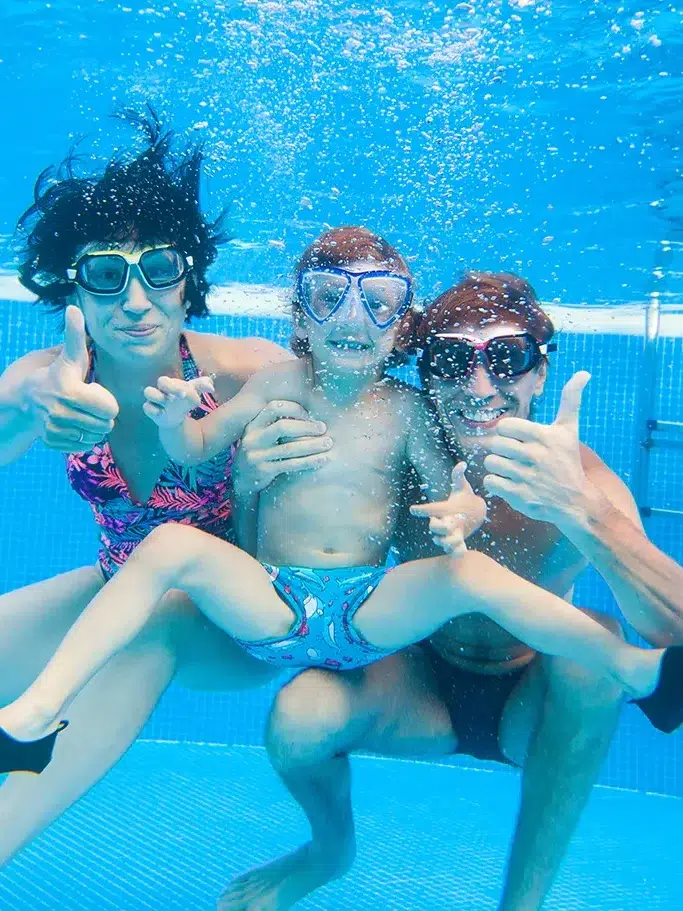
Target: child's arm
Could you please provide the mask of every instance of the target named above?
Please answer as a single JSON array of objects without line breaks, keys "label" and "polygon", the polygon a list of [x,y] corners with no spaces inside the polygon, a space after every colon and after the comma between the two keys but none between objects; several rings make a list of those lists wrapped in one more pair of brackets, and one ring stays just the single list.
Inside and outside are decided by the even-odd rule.
[{"label": "child's arm", "polygon": [[262,409],[267,403],[265,384],[260,374],[255,374],[234,397],[208,414],[201,420],[193,420],[188,414],[201,404],[201,393],[213,393],[213,384],[210,378],[202,377],[188,381],[165,377],[160,378],[156,387],[146,387],[143,411],[159,426],[159,437],[170,458],[179,463],[186,465],[198,464],[214,457],[240,438],[245,427]]},{"label": "child's arm", "polygon": [[436,419],[427,403],[422,398],[413,404],[407,447],[407,457],[420,476],[422,487],[430,502],[409,507],[413,516],[429,518],[429,530],[434,542],[446,552],[458,555],[466,551],[465,540],[478,529],[486,518],[486,502],[475,494],[465,478],[466,462],[460,462],[455,466],[442,438]]}]

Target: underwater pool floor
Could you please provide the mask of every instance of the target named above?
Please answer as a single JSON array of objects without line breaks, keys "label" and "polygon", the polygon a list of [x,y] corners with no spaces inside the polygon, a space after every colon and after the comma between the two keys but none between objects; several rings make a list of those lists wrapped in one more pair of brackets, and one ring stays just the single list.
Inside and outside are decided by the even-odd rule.
[{"label": "underwater pool floor", "polygon": [[[0,874],[0,910],[5,911],[209,911],[232,876],[295,847],[308,836],[305,821],[268,766],[264,752],[260,748],[139,742],[104,781]],[[518,792],[517,775],[440,765],[359,757],[354,760],[354,791],[360,855],[352,873],[298,905],[304,911],[495,911]],[[679,911],[683,906],[683,800],[597,787],[547,907],[548,911]]]}]

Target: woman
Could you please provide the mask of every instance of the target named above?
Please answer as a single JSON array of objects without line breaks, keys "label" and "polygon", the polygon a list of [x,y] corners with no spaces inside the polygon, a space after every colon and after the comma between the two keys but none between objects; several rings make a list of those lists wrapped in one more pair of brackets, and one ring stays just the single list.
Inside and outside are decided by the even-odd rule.
[{"label": "woman", "polygon": [[[208,223],[199,207],[200,150],[174,158],[170,152],[171,134],[162,134],[154,116],[141,124],[148,138],[142,154],[110,161],[102,175],[78,177],[69,160],[56,175],[42,174],[36,185],[35,202],[20,221],[28,236],[20,274],[22,283],[54,310],[74,302],[81,310],[67,324],[64,346],[30,353],[8,367],[0,379],[0,465],[17,459],[38,440],[66,455],[68,478],[75,491],[90,503],[100,530],[99,565],[83,567],[0,597],[0,699],[5,701],[19,694],[50,657],[59,641],[108,577],[152,528],[166,521],[185,522],[227,539],[233,534],[229,498],[232,453],[226,452],[192,475],[169,463],[160,447],[157,428],[142,412],[143,389],[162,374],[196,380],[199,416],[236,393],[252,373],[289,355],[271,342],[184,332],[187,320],[206,315],[207,272],[221,240],[220,225]],[[121,757],[144,724],[175,673],[185,685],[213,688],[253,687],[272,678],[274,672],[233,645],[229,638],[202,618],[178,592],[131,647],[95,678],[73,706],[81,731],[77,744],[66,730],[49,771],[40,777],[11,775],[0,790],[0,864],[6,862],[104,774]],[[302,458],[323,450],[317,426],[305,421],[304,410],[290,403],[276,403],[262,414],[261,423],[275,419],[279,439],[293,430],[310,438],[292,445]],[[214,377],[216,397],[203,393],[202,376]]]}]

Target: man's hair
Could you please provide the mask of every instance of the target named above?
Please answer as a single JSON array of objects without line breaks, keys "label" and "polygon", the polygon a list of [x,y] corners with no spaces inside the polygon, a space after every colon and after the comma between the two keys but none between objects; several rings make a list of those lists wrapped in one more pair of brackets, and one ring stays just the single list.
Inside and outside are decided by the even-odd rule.
[{"label": "man's hair", "polygon": [[[306,269],[335,267],[344,268],[355,262],[364,261],[386,263],[394,269],[410,274],[410,270],[405,260],[393,245],[379,235],[359,226],[343,226],[326,231],[306,248],[296,265],[296,276]],[[293,352],[298,356],[302,356],[310,352],[309,340],[300,338],[293,332],[290,344]],[[293,317],[295,325],[300,321],[303,314],[302,305],[298,298],[298,281],[295,286],[292,308]]]},{"label": "man's hair", "polygon": [[549,342],[555,331],[549,316],[543,311],[533,288],[527,281],[511,273],[497,272],[471,272],[462,281],[442,294],[421,312],[412,310],[402,324],[399,343],[403,350],[412,353],[426,346],[429,340],[440,333],[480,328],[493,323],[510,323],[529,332],[540,344]]},{"label": "man's hair", "polygon": [[138,247],[159,243],[171,244],[193,259],[193,267],[188,277],[185,294],[187,318],[207,315],[206,295],[209,289],[206,271],[216,258],[218,245],[227,239],[223,231],[224,213],[214,222],[207,221],[200,209],[199,188],[203,153],[200,145],[189,148],[181,154],[170,154],[174,135],[172,131],[163,132],[156,113],[150,107],[145,115],[126,110],[114,115],[141,129],[146,137],[146,147],[137,155],[125,154],[114,156],[99,175],[76,176],[77,159],[73,149],[58,168],[50,167],[40,174],[34,187],[34,204],[19,218],[18,228],[25,233],[25,243],[19,268],[20,282],[54,310],[62,310],[73,285],[66,279],[66,271],[75,261],[83,247],[89,244],[122,244],[132,240]]}]

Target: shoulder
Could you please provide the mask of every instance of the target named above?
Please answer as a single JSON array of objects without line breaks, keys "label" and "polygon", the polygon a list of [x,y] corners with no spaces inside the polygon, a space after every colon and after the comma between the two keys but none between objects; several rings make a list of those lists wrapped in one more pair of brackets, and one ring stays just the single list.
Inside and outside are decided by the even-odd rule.
[{"label": "shoulder", "polygon": [[382,387],[386,389],[388,400],[396,412],[401,414],[402,418],[429,424],[436,421],[436,416],[432,405],[427,395],[414,385],[389,377],[382,382]]},{"label": "shoulder", "polygon": [[270,340],[253,337],[247,338],[238,338],[189,331],[185,333],[192,352],[204,372],[220,375],[229,375],[244,382],[253,374],[267,366],[295,359],[294,355]]},{"label": "shoulder", "polygon": [[269,340],[252,337],[248,338],[236,338],[186,330],[185,335],[193,355],[202,373],[214,378],[219,399],[227,399],[236,393],[250,377],[269,366],[294,361],[294,355]]}]

